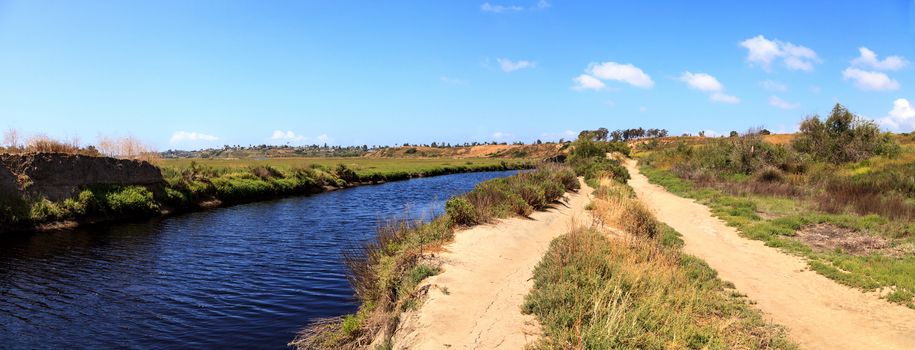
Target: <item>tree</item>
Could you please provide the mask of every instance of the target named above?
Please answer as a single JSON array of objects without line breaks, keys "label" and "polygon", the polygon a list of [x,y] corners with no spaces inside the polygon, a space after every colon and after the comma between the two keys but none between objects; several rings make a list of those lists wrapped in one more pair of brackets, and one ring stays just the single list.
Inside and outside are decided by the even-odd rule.
[{"label": "tree", "polygon": [[3,139],[3,145],[9,149],[17,149],[21,148],[21,141],[19,132],[15,129],[11,128],[4,132]]},{"label": "tree", "polygon": [[739,135],[740,134],[736,131],[730,131],[729,136],[729,137],[734,138],[738,137]]},{"label": "tree", "polygon": [[888,133],[881,133],[878,126],[872,121],[863,119],[848,110],[840,104],[836,104],[826,121],[821,121],[818,115],[810,116],[801,123],[799,135],[793,141],[792,145],[797,151],[809,154],[816,160],[831,162],[836,164],[863,160],[875,155],[893,155],[899,152],[900,147]]}]

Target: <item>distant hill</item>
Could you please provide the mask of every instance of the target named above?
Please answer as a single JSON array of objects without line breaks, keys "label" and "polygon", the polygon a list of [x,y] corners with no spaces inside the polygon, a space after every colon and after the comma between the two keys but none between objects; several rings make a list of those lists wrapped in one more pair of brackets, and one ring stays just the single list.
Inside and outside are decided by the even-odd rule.
[{"label": "distant hill", "polygon": [[312,157],[359,157],[382,158],[532,158],[544,159],[552,157],[561,153],[565,145],[556,143],[545,143],[543,144],[483,144],[459,146],[433,146],[425,145],[390,147],[346,146],[273,146],[269,145],[249,146],[226,146],[222,148],[217,148],[191,151],[171,150],[159,153],[161,157],[167,159],[194,158],[219,159],[248,159],[271,158]]},{"label": "distant hill", "polygon": [[365,156],[375,158],[407,158],[411,157],[432,158],[527,158],[545,159],[561,154],[565,145],[556,143],[547,143],[543,144],[532,144],[528,145],[508,144],[441,147],[408,146],[379,149],[368,152]]}]

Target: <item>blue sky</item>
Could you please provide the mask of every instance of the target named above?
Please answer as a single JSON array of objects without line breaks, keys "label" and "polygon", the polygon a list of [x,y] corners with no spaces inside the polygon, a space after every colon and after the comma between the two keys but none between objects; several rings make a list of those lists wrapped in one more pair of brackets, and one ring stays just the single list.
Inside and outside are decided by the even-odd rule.
[{"label": "blue sky", "polygon": [[548,0],[434,1],[86,1],[0,1],[0,128],[94,141],[97,136],[136,136],[160,149],[209,147],[230,144],[292,143],[375,144],[556,139],[586,128],[659,127],[676,134],[709,130],[720,133],[762,125],[774,131],[791,131],[806,114],[826,114],[836,101],[864,116],[881,121],[888,130],[910,131],[915,122],[915,0],[836,1],[658,1],[600,2]]}]

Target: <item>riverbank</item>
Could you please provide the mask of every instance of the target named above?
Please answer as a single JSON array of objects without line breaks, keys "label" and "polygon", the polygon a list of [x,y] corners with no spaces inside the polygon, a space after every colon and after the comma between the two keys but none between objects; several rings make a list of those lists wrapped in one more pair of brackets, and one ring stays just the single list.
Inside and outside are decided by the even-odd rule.
[{"label": "riverbank", "polygon": [[302,349],[352,349],[363,348],[371,344],[390,345],[403,312],[416,308],[421,302],[418,286],[423,280],[442,271],[441,262],[434,258],[446,243],[451,242],[458,230],[516,216],[529,217],[536,211],[545,210],[568,192],[579,190],[579,181],[569,167],[554,165],[544,165],[533,171],[480,183],[471,192],[447,200],[445,214],[427,223],[418,220],[396,221],[381,226],[374,241],[346,255],[345,259],[350,271],[349,278],[360,304],[359,310],[353,314],[315,322],[290,344]]},{"label": "riverbank", "polygon": [[[47,193],[28,190],[36,187],[28,174],[11,169],[10,173],[17,183],[6,187],[17,187],[12,191],[5,191],[0,201],[0,233],[46,231],[114,221],[125,221],[172,215],[239,204],[299,195],[308,195],[345,188],[423,177],[472,172],[530,169],[535,165],[527,160],[453,160],[423,161],[393,159],[387,160],[372,160],[372,167],[358,168],[339,163],[331,167],[325,161],[290,164],[289,158],[277,162],[234,160],[234,165],[210,166],[203,162],[167,163],[156,169],[159,181],[146,180],[141,184],[134,184],[130,178],[98,182],[95,177],[84,177],[72,166],[58,170],[58,177],[71,179],[66,195],[57,194],[50,199]],[[111,160],[105,169],[93,169],[94,173],[119,173],[125,164],[137,163],[151,168],[147,162]],[[73,156],[41,154],[42,157],[61,158]],[[84,157],[83,162],[110,158]]]}]

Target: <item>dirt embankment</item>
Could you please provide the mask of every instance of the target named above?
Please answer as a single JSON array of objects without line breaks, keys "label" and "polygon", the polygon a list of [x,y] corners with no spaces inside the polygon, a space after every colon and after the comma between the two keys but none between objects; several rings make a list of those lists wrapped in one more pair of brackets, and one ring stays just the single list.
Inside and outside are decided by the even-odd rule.
[{"label": "dirt embankment", "polygon": [[146,162],[102,157],[93,157],[77,155],[40,153],[36,154],[13,155],[7,154],[0,155],[0,195],[4,196],[17,194],[22,197],[46,198],[52,201],[61,201],[77,194],[79,189],[86,186],[105,185],[137,185],[146,187],[155,192],[162,190],[164,184],[160,169]]}]

